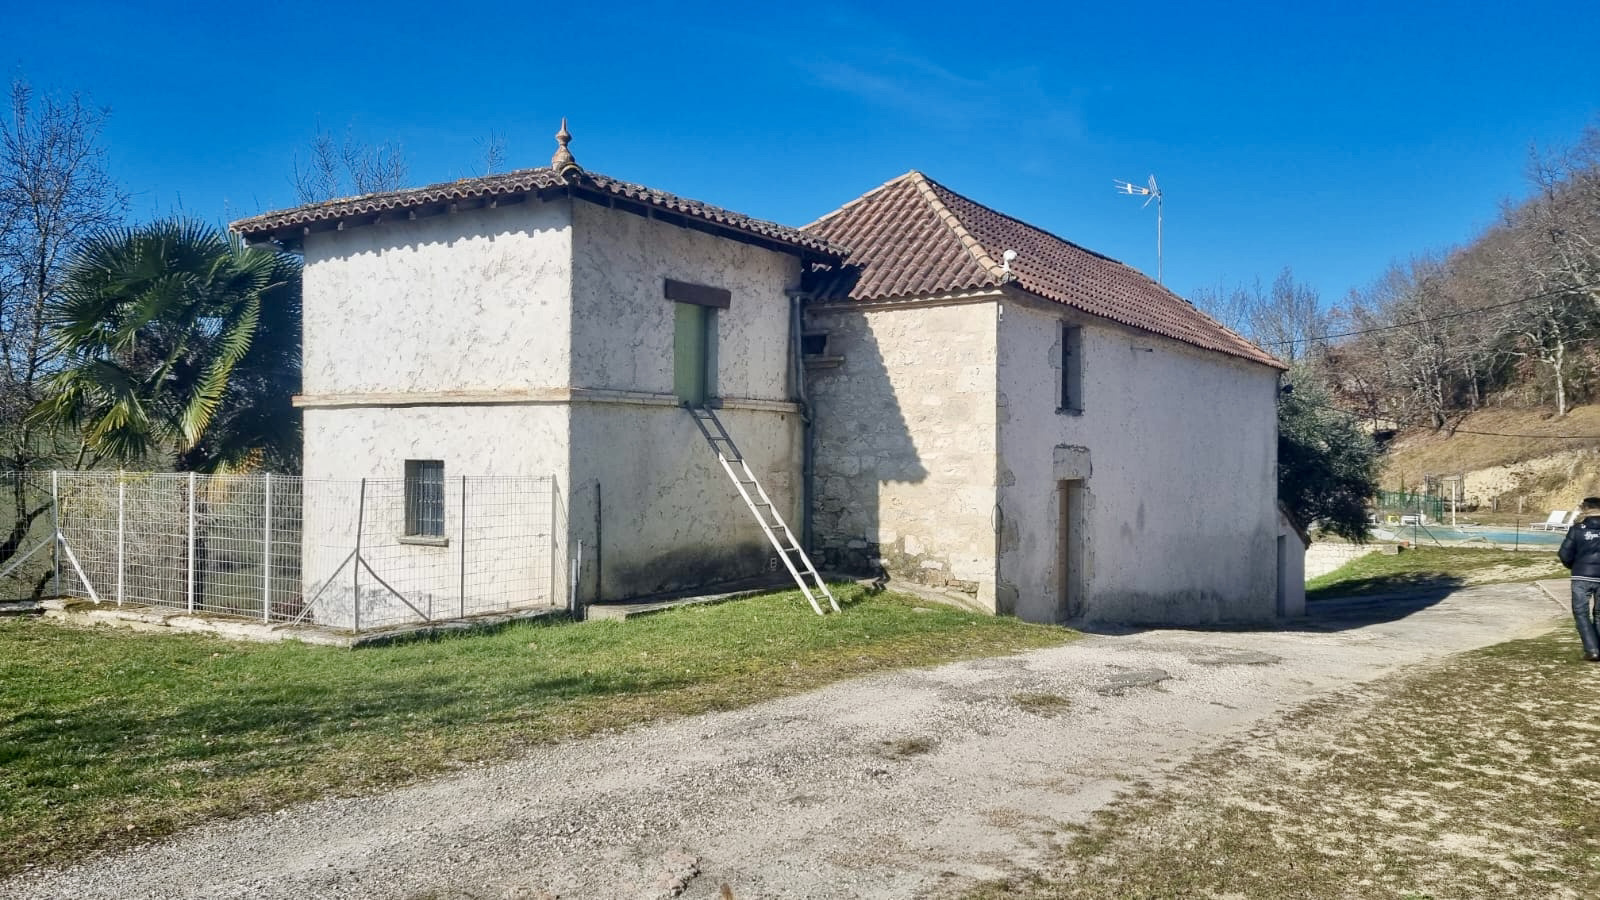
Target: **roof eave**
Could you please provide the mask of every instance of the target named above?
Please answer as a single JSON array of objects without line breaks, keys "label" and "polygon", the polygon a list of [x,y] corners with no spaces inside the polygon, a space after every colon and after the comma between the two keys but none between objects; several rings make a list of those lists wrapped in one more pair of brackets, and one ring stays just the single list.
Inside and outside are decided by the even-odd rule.
[{"label": "roof eave", "polygon": [[308,234],[481,209],[526,202],[531,197],[541,200],[566,196],[773,250],[798,255],[803,259],[838,263],[848,256],[848,250],[824,239],[792,229],[795,239],[719,219],[724,216],[741,218],[782,231],[784,227],[685,199],[667,196],[673,201],[704,206],[708,215],[700,216],[625,196],[623,189],[650,190],[601,176],[616,189],[587,177],[563,178],[551,184],[536,184],[544,176],[537,170],[528,170],[521,184],[485,185],[482,180],[456,182],[380,194],[370,194],[324,202],[238,220],[228,226],[249,243],[297,247]]},{"label": "roof eave", "polygon": [[1250,345],[1260,356],[1244,352],[1242,347],[1239,352],[1220,348],[1205,346],[1195,342],[1164,334],[1133,324],[1082,309],[1072,304],[1047,296],[1028,287],[1022,280],[1013,278],[999,288],[1011,296],[1022,297],[1044,304],[1069,308],[1081,315],[1106,322],[1163,340],[1170,341],[1201,351],[1215,354],[1281,371],[1287,371],[1288,366],[1265,351]]}]

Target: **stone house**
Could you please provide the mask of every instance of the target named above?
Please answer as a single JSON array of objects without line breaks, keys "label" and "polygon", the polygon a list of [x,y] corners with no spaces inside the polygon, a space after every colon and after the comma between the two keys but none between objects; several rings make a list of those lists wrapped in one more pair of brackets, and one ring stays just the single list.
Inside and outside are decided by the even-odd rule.
[{"label": "stone house", "polygon": [[1285,535],[1276,494],[1276,401],[1281,363],[1136,270],[981,205],[913,171],[845,205],[804,230],[851,249],[844,264],[814,273],[806,294],[807,392],[814,418],[814,543],[832,559],[859,564],[879,559],[892,576],[964,595],[981,608],[1037,621],[1092,620],[1172,624],[1262,620],[1297,612],[1295,597],[1279,590],[1303,545]]},{"label": "stone house", "polygon": [[[584,544],[578,596],[589,603],[711,585],[778,569],[775,552],[684,406],[714,409],[778,511],[828,565],[886,572],[980,608],[1046,622],[1073,619],[1184,622],[1270,619],[1277,601],[1275,454],[1276,361],[1135,271],[967,200],[914,172],[799,230],[585,171],[571,157],[564,128],[552,166],[298,207],[234,222],[237,234],[304,253],[304,475],[309,479],[404,478],[408,495],[455,476],[555,476],[564,509],[563,553]],[[443,553],[459,512],[445,501],[395,534],[389,555],[424,567]]]}]

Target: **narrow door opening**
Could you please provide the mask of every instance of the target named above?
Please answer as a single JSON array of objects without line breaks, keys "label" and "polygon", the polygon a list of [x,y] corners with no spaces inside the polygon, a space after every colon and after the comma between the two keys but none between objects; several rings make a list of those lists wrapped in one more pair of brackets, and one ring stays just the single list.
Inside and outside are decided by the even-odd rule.
[{"label": "narrow door opening", "polygon": [[1083,614],[1084,598],[1080,574],[1082,554],[1081,549],[1082,529],[1081,520],[1081,480],[1063,480],[1058,483],[1058,541],[1057,554],[1058,608],[1061,619],[1075,619]]},{"label": "narrow door opening", "polygon": [[1286,603],[1288,591],[1287,578],[1287,555],[1286,536],[1278,535],[1276,542],[1276,590],[1275,607],[1276,615],[1281,618],[1286,614]]},{"label": "narrow door opening", "polygon": [[689,303],[675,303],[674,365],[674,391],[681,403],[691,406],[703,406],[715,390],[715,365],[716,309]]}]

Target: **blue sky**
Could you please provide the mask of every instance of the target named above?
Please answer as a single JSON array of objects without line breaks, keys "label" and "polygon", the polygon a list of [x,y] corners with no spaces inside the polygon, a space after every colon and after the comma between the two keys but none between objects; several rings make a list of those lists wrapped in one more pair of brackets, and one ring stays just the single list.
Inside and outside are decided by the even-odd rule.
[{"label": "blue sky", "polygon": [[403,145],[415,184],[480,174],[484,138],[503,135],[509,167],[547,164],[561,115],[570,116],[574,154],[587,168],[789,224],[803,224],[913,167],[982,202],[1154,274],[1155,212],[1112,192],[1112,179],[1158,176],[1166,193],[1166,282],[1178,292],[1275,273],[1287,264],[1331,302],[1375,279],[1390,261],[1462,241],[1495,218],[1501,201],[1522,194],[1529,146],[1568,143],[1600,113],[1600,87],[1588,41],[1600,23],[1600,3],[1337,4],[1337,13],[1288,2],[1207,10],[1198,4],[694,4],[126,4],[0,0],[0,19],[14,36],[0,61],[44,90],[80,90],[113,111],[105,136],[115,174],[133,194],[136,219],[181,210],[215,221],[294,204],[289,172],[317,128]]}]

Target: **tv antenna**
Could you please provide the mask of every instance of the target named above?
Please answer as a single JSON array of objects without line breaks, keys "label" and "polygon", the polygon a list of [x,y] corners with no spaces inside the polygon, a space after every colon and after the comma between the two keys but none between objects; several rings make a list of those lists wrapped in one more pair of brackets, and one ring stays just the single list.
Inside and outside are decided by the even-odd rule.
[{"label": "tv antenna", "polygon": [[1158,211],[1157,215],[1158,225],[1157,245],[1158,255],[1158,284],[1163,283],[1163,195],[1152,173],[1149,177],[1147,186],[1141,186],[1125,181],[1118,180],[1114,182],[1117,192],[1135,196],[1145,196],[1146,200],[1141,208],[1147,207],[1152,200],[1156,203]]}]

